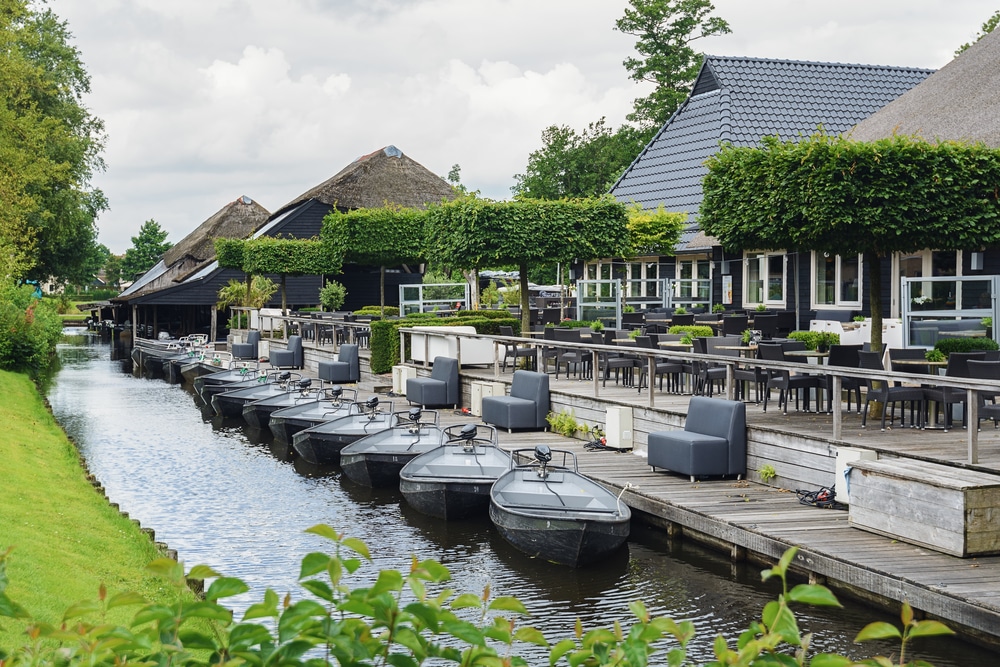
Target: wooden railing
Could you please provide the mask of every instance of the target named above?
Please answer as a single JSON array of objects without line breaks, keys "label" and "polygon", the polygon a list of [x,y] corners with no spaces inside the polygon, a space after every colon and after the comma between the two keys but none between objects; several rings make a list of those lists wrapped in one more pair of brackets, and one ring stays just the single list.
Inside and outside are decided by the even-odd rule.
[{"label": "wooden railing", "polygon": [[[966,413],[965,424],[974,426],[967,429],[967,459],[970,464],[978,463],[978,391],[987,390],[998,391],[996,384],[986,380],[950,377],[940,375],[883,371],[782,361],[775,361],[671,350],[662,350],[631,346],[626,347],[591,343],[579,343],[531,338],[457,334],[453,332],[435,332],[430,328],[424,328],[419,333],[425,336],[423,344],[428,345],[431,336],[457,338],[458,361],[461,367],[461,339],[492,340],[494,345],[494,376],[499,378],[504,345],[510,343],[542,349],[581,350],[591,355],[592,381],[592,395],[598,399],[601,394],[601,383],[597,371],[601,352],[624,353],[638,357],[646,366],[646,375],[649,380],[646,394],[647,406],[656,407],[655,366],[658,360],[669,359],[673,360],[709,362],[726,368],[726,393],[731,401],[734,397],[734,370],[738,367],[771,370],[786,370],[831,378],[831,396],[841,397],[843,378],[869,379],[890,382],[898,381],[909,384],[925,384],[937,387],[950,387],[966,391]],[[842,441],[843,418],[841,409],[832,409],[832,439]],[[408,329],[400,328],[400,349],[405,350],[406,337],[412,332]],[[425,348],[424,360],[429,358]]]}]

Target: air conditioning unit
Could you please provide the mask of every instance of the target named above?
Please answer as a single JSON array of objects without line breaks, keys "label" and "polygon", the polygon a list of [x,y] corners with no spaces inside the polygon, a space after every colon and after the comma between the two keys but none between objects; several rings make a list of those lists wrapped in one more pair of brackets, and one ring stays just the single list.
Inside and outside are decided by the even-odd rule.
[{"label": "air conditioning unit", "polygon": [[410,378],[417,378],[416,368],[411,366],[401,365],[396,365],[392,367],[392,390],[394,394],[403,395],[406,393],[406,381]]},{"label": "air conditioning unit", "polygon": [[834,488],[836,500],[846,504],[850,504],[850,500],[848,472],[853,462],[859,460],[877,460],[877,451],[848,447],[837,447],[835,466],[835,483]]},{"label": "air conditioning unit", "polygon": [[633,411],[631,407],[612,406],[607,409],[605,429],[606,447],[621,450],[633,450]]},{"label": "air conditioning unit", "polygon": [[506,387],[505,383],[497,382],[473,381],[471,384],[471,402],[470,409],[473,416],[482,416],[482,398],[490,396],[501,396],[505,395]]}]

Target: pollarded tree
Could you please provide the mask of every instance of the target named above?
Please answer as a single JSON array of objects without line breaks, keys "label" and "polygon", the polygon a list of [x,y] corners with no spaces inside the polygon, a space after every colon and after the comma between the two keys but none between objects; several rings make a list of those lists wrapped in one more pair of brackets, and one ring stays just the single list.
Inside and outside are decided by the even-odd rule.
[{"label": "pollarded tree", "polygon": [[737,251],[746,249],[826,252],[843,255],[864,254],[869,273],[873,349],[882,348],[881,260],[896,252],[972,249],[1000,245],[1000,150],[974,145],[946,142],[933,144],[917,138],[897,136],[872,142],[861,142],[818,134],[797,143],[767,137],[759,148],[725,147],[707,162],[699,224],[705,232],[718,239],[726,250]]},{"label": "pollarded tree", "polygon": [[321,242],[317,239],[289,239],[270,237],[253,238],[243,242],[243,270],[249,274],[275,274],[280,276],[282,307],[282,314],[287,316],[287,303],[286,280],[288,276],[294,276],[335,274],[341,272],[342,256],[331,251],[329,245]]},{"label": "pollarded tree", "polygon": [[626,257],[633,257],[643,255],[673,255],[688,216],[684,213],[668,212],[662,205],[654,210],[647,210],[636,204],[628,208],[628,227],[630,235],[631,251]]},{"label": "pollarded tree", "polygon": [[529,329],[528,266],[541,262],[569,262],[627,255],[631,247],[625,206],[608,196],[598,198],[563,200],[538,200],[522,199],[500,202],[468,196],[428,209],[426,226],[427,260],[433,263],[466,269],[517,264],[520,274],[522,330]]},{"label": "pollarded tree", "polygon": [[382,207],[359,209],[343,213],[335,210],[325,216],[320,238],[324,243],[341,250],[345,262],[380,267],[380,303],[384,316],[385,298],[385,269],[403,264],[416,264],[424,261],[424,220],[426,212],[418,209],[406,208],[388,203]]}]

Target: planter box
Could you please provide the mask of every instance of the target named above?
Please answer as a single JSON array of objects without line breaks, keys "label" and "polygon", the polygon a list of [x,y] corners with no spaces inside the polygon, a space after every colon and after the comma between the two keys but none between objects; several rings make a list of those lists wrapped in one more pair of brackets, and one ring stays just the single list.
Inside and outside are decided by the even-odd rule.
[{"label": "planter box", "polygon": [[[435,357],[442,356],[458,359],[458,334],[462,334],[461,347],[461,362],[462,366],[477,365],[492,365],[494,361],[494,343],[489,340],[463,337],[479,335],[473,326],[440,326],[426,327],[416,326],[411,328],[411,357],[414,362],[432,362]],[[423,333],[428,331],[438,333],[451,333],[457,335],[443,336],[427,335]]]},{"label": "planter box", "polygon": [[1000,476],[942,464],[899,458],[873,461],[859,460],[851,463],[849,520],[855,527],[959,557],[1000,554]]}]

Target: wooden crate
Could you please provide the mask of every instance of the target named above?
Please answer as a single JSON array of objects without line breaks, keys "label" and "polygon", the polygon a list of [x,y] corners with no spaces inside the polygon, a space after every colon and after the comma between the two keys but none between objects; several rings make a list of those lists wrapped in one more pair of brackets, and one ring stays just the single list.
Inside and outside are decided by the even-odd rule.
[{"label": "wooden crate", "polygon": [[903,458],[889,458],[875,461],[860,460],[853,463],[850,478],[850,496],[849,521],[856,527],[955,556],[966,557],[1000,553],[1000,476],[948,465]]}]

